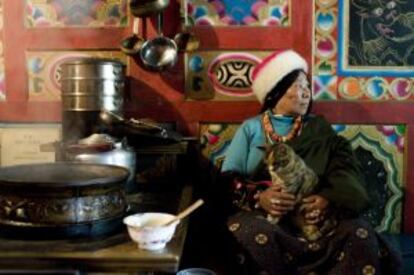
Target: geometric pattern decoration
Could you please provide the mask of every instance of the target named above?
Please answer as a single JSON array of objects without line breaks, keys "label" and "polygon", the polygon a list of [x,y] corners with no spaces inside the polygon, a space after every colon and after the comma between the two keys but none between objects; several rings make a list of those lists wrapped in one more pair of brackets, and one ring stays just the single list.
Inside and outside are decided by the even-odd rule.
[{"label": "geometric pattern decoration", "polygon": [[337,97],[337,76],[327,75],[321,75],[319,76],[313,76],[313,90],[312,88],[313,95],[313,99],[318,100],[335,100]]},{"label": "geometric pattern decoration", "polygon": [[28,79],[28,87],[29,101],[61,101],[60,84],[60,80],[61,74],[60,65],[65,62],[74,59],[84,57],[89,57],[108,58],[118,60],[127,65],[127,57],[119,51],[28,51],[26,54],[26,59]]},{"label": "geometric pattern decoration", "polygon": [[[373,101],[396,100],[401,101],[414,99],[414,49],[410,46],[402,46],[407,43],[412,46],[414,42],[414,1],[385,1],[375,0],[371,1],[353,0],[315,0],[313,53],[314,59],[312,76],[314,87],[321,89],[315,93],[315,100],[358,100]],[[388,43],[383,42],[387,34],[393,33],[400,36],[393,39],[398,42]],[[377,65],[367,64],[371,62],[375,63],[373,59],[381,55],[381,61]],[[356,40],[355,30],[365,34]],[[401,56],[402,62],[395,62],[396,58],[391,56]],[[357,61],[357,56],[364,57],[363,61]],[[373,34],[368,35],[370,30],[376,32],[377,36]],[[361,27],[361,25],[370,23],[370,27]],[[393,23],[387,21],[394,17]],[[366,57],[372,52],[371,59]],[[404,52],[404,54],[397,54],[397,52]],[[328,87],[322,83],[329,83]],[[379,30],[381,35],[377,35]]]},{"label": "geometric pattern decoration", "polygon": [[3,0],[0,0],[0,102],[6,100],[5,78],[5,71],[4,54],[4,50],[3,52],[4,46],[3,27],[4,20],[3,13]]},{"label": "geometric pattern decoration", "polygon": [[[272,51],[197,51],[189,53],[185,53],[185,94],[187,99],[221,101],[257,101],[251,89],[252,81],[252,73],[255,66],[265,57],[269,55]],[[313,98],[317,100],[334,100],[337,98],[338,82],[338,77],[334,75],[320,75],[318,76],[313,76]],[[392,84],[393,89],[396,90],[394,94],[401,97],[404,93],[403,91],[412,87],[399,84]]]},{"label": "geometric pattern decoration", "polygon": [[127,0],[41,0],[25,0],[26,8],[25,6],[26,17],[25,24],[27,28],[62,27],[87,27],[91,28],[112,27],[125,27],[128,23]]},{"label": "geometric pattern decoration", "polygon": [[252,77],[252,72],[255,65],[259,63],[261,59],[270,53],[269,51],[239,52],[223,51],[198,51],[191,53],[185,53],[185,93],[187,98],[192,99],[215,100],[220,101],[231,100],[235,101],[246,100],[257,100],[251,91]]},{"label": "geometric pattern decoration", "polygon": [[[370,209],[362,214],[379,232],[397,233],[401,233],[403,194],[404,156],[405,146],[404,141],[406,125],[332,125],[333,129],[350,141],[364,170],[366,180],[367,188],[374,197],[376,204]],[[200,124],[201,162],[206,169],[211,172],[211,178],[217,177],[218,172],[225,157],[225,154],[233,136],[240,124],[212,123]]]},{"label": "geometric pattern decoration", "polygon": [[[290,20],[291,0],[274,0],[270,1],[264,0],[254,0],[250,1],[238,0],[218,0],[214,1],[198,0],[189,0],[187,5],[189,18],[194,25],[225,26],[270,26],[285,27],[291,24]],[[185,3],[187,1],[181,0]]]}]

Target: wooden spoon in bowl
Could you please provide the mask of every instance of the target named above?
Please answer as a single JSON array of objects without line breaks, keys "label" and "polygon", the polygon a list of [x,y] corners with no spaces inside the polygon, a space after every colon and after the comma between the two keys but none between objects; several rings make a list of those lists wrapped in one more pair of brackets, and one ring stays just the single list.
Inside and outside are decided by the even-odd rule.
[{"label": "wooden spoon in bowl", "polygon": [[204,202],[201,198],[194,203],[174,217],[174,218],[163,225],[164,226],[168,226],[179,220],[180,220],[185,217],[191,213],[203,204]]}]

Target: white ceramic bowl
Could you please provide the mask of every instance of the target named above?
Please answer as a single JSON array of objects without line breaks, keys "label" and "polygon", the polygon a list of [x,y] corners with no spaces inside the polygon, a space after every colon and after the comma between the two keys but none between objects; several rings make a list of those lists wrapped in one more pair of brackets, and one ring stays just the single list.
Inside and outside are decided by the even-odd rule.
[{"label": "white ceramic bowl", "polygon": [[151,250],[158,250],[164,248],[167,243],[171,240],[174,234],[177,224],[178,226],[179,220],[167,226],[163,225],[175,217],[175,215],[164,213],[146,212],[148,213],[140,213],[132,215],[125,217],[123,221],[127,226],[128,232],[132,240],[137,243],[140,249]]}]

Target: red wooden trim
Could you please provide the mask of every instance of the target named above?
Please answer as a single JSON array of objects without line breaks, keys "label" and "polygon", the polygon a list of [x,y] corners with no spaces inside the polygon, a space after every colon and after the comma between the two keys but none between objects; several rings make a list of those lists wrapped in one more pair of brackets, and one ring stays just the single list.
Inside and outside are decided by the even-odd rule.
[{"label": "red wooden trim", "polygon": [[24,101],[28,99],[27,90],[27,80],[25,60],[25,44],[21,42],[24,41],[24,28],[23,24],[24,18],[24,1],[3,1],[4,30],[4,47],[5,65],[6,97],[7,101]]},{"label": "red wooden trim", "polygon": [[324,114],[329,121],[333,123],[369,123],[367,122],[382,124],[406,123],[404,124],[414,123],[414,108],[407,102],[393,102],[389,101],[385,102],[338,102],[335,101],[331,102],[316,102],[314,108],[315,113]]},{"label": "red wooden trim", "polygon": [[75,50],[78,48],[83,50],[88,49],[119,49],[120,42],[123,38],[128,36],[130,31],[129,28],[61,28],[57,29],[51,28],[35,28],[26,30],[23,42],[27,49],[64,49]]},{"label": "red wooden trim", "polygon": [[[139,105],[133,108],[129,106],[126,111],[126,115],[138,117],[146,116],[151,117],[160,121],[170,121],[180,119],[189,123],[196,122],[241,122],[249,117],[256,115],[260,108],[258,103],[249,101],[229,102],[222,101],[218,102],[204,101],[186,101],[182,98],[176,98],[175,102],[157,101],[149,101],[143,98]],[[357,124],[396,124],[400,123],[409,125],[414,124],[414,108],[409,104],[400,102],[392,103],[380,103],[322,102],[318,102],[313,104],[315,113],[322,114],[332,123]],[[15,119],[24,120],[26,115],[27,121],[56,120],[60,118],[61,102],[0,102],[0,116],[2,120],[6,121]],[[36,117],[32,116],[40,113],[45,110],[45,114]]]},{"label": "red wooden trim", "polygon": [[[138,109],[129,109],[127,113],[136,114],[150,114],[161,119],[176,118],[178,113],[179,114],[191,117],[191,121],[209,121],[213,122],[217,121],[240,122],[249,117],[258,113],[260,107],[258,103],[254,101],[227,101],[184,101],[182,98],[175,102],[169,102],[147,101],[143,98]],[[331,123],[369,124],[376,123],[380,124],[414,123],[414,108],[409,104],[402,102],[333,102],[315,102],[313,107],[315,113],[324,115]]]}]

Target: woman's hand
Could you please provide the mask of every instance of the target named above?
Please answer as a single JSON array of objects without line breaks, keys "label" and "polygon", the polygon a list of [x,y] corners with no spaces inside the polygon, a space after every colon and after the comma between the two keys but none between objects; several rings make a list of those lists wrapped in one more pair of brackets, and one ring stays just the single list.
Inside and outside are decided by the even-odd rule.
[{"label": "woman's hand", "polygon": [[293,210],[296,200],[295,195],[288,193],[279,185],[274,184],[264,191],[256,195],[256,199],[258,200],[260,207],[273,216],[277,217],[281,217],[289,211]]},{"label": "woman's hand", "polygon": [[299,211],[304,213],[305,221],[308,224],[316,224],[324,220],[329,205],[329,201],[325,198],[319,195],[311,195],[302,199],[302,204]]}]

